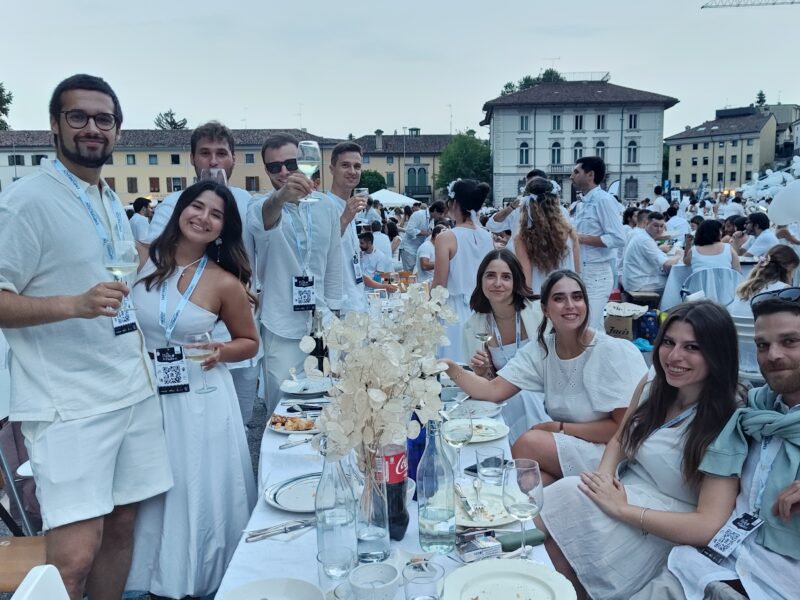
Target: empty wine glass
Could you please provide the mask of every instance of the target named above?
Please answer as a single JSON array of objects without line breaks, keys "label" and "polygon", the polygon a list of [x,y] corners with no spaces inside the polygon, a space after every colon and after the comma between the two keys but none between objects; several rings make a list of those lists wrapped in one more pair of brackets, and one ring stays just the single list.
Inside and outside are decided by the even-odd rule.
[{"label": "empty wine glass", "polygon": [[205,168],[201,169],[198,181],[213,181],[219,184],[228,187],[227,175],[224,169],[220,168]]},{"label": "empty wine glass", "polygon": [[511,516],[520,521],[522,557],[526,559],[528,552],[525,542],[525,521],[532,519],[540,513],[543,503],[543,485],[538,462],[528,459],[515,459],[508,463],[503,472],[503,506]]},{"label": "empty wine glass", "polygon": [[493,333],[490,321],[490,317],[488,314],[485,319],[480,319],[481,323],[478,327],[474,335],[476,339],[480,341],[482,345],[486,346],[493,337]]},{"label": "empty wine glass", "polygon": [[471,411],[460,411],[458,417],[449,417],[453,413],[442,412],[445,419],[441,429],[442,436],[447,444],[455,448],[457,452],[455,470],[457,477],[461,475],[461,448],[473,439],[473,425]]},{"label": "empty wine glass", "polygon": [[[321,167],[321,152],[317,142],[311,141],[301,141],[298,146],[297,164],[300,171],[310,179]],[[318,199],[310,195],[298,200],[301,202],[317,202]]]},{"label": "empty wine glass", "polygon": [[[211,356],[215,351],[212,342],[211,336],[209,332],[204,332],[200,333],[192,333],[186,335],[182,344],[185,357],[194,362],[201,363]],[[194,391],[200,394],[205,394],[215,391],[217,388],[213,386],[209,387],[207,383],[205,371],[201,366],[201,374],[203,383],[203,387]]]},{"label": "empty wine glass", "polygon": [[[107,252],[103,254],[103,263],[105,268],[113,277],[115,281],[124,281],[125,277],[135,272],[139,266],[139,256],[134,241],[126,240],[119,240],[113,243],[113,256],[109,256]],[[133,310],[134,308],[128,295],[123,300],[120,310]]]}]

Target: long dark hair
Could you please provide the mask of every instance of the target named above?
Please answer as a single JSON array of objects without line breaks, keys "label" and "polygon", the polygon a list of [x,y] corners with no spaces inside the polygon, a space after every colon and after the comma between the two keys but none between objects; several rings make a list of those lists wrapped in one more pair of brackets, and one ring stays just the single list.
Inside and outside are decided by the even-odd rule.
[{"label": "long dark hair", "polygon": [[[542,285],[541,292],[541,305],[544,312],[551,296],[552,290],[556,283],[565,278],[571,279],[577,283],[583,295],[586,308],[586,316],[578,331],[578,340],[582,340],[584,334],[588,327],[590,314],[589,313],[590,309],[588,299],[588,293],[585,285],[580,276],[573,271],[564,269],[555,271],[550,274]],[[545,336],[549,319],[545,316],[542,320],[538,330],[538,335],[537,340],[544,352],[544,356],[547,357],[548,351]]]},{"label": "long dark hair", "polygon": [[180,215],[193,201],[206,191],[211,191],[221,198],[224,204],[223,227],[220,236],[221,244],[211,241],[206,248],[206,256],[241,281],[248,293],[252,303],[256,300],[249,290],[252,273],[248,258],[242,241],[242,223],[234,197],[228,188],[211,181],[201,181],[187,188],[180,196],[173,212],[162,234],[154,240],[149,249],[149,258],[156,267],[155,271],[142,279],[148,291],[154,286],[168,279],[176,270],[175,250],[181,235],[179,224]]},{"label": "long dark hair", "polygon": [[708,366],[708,376],[704,382],[698,399],[695,417],[685,431],[685,443],[682,461],[682,471],[684,479],[695,488],[703,478],[698,469],[707,447],[719,434],[736,408],[736,396],[739,364],[737,338],[734,324],[726,309],[711,301],[700,301],[681,304],[671,309],[656,338],[653,353],[653,365],[657,374],[650,385],[646,401],[641,402],[635,412],[625,424],[621,437],[622,448],[627,458],[632,458],[647,438],[665,422],[667,413],[677,398],[678,389],[667,383],[663,366],[659,358],[659,351],[663,343],[663,338],[674,322],[687,322],[692,328],[700,351]]},{"label": "long dark hair", "polygon": [[486,254],[479,266],[477,273],[476,285],[470,300],[470,307],[474,312],[487,314],[492,312],[491,303],[482,290],[482,279],[489,264],[494,260],[501,260],[507,264],[512,275],[513,286],[512,291],[512,302],[517,312],[523,310],[526,300],[531,300],[535,298],[533,292],[527,285],[522,268],[516,256],[510,251],[504,248],[492,250]]}]

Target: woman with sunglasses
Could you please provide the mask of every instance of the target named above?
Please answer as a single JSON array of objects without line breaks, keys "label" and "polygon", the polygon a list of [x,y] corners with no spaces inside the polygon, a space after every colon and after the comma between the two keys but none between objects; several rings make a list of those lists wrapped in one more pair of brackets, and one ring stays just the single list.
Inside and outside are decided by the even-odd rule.
[{"label": "woman with sunglasses", "polygon": [[627,600],[661,570],[673,545],[705,546],[729,518],[738,492],[738,479],[706,476],[698,470],[706,450],[724,427],[737,406],[737,379],[738,369],[736,331],[726,309],[710,301],[681,304],[671,310],[656,339],[653,355],[654,377],[637,388],[618,433],[609,442],[598,468],[560,481],[545,489],[545,498],[536,526],[549,535],[545,547],[556,569],[572,581],[581,599],[587,597],[609,600]]}]

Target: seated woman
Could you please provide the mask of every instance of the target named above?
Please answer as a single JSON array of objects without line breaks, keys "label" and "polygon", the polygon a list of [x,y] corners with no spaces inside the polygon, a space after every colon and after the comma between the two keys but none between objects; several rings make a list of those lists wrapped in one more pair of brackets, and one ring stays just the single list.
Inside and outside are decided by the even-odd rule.
[{"label": "seated woman", "polygon": [[[476,287],[470,300],[470,308],[474,311],[465,325],[463,332],[464,356],[471,356],[470,366],[476,374],[490,380],[495,378],[497,371],[505,366],[529,341],[529,334],[537,331],[543,318],[539,302],[525,283],[525,277],[519,262],[511,251],[504,249],[497,249],[488,253],[478,268]],[[542,395],[524,390],[513,396],[503,410],[503,417],[510,429],[508,442],[512,443],[532,425],[550,420],[544,409]],[[476,339],[478,335],[487,332],[492,336],[485,344]]]},{"label": "seated woman", "polygon": [[[554,421],[538,424],[519,438],[512,448],[512,456],[530,458],[539,461],[544,481],[548,484],[561,477],[597,467],[605,446],[617,430],[624,415],[626,402],[647,370],[640,352],[628,341],[614,338],[588,327],[589,317],[585,286],[579,276],[572,271],[562,270],[551,273],[542,286],[541,307],[544,318],[538,330],[538,343],[525,345],[498,373],[496,378],[490,381],[467,371],[451,361],[446,361],[450,378],[473,398],[501,402],[524,390],[544,393],[545,410]],[[552,325],[551,333],[547,334],[548,322]]]},{"label": "seated woman", "polygon": [[738,479],[704,476],[698,469],[707,448],[724,427],[736,407],[738,361],[735,327],[724,308],[709,301],[681,304],[671,310],[658,335],[653,353],[655,377],[637,388],[620,430],[608,444],[598,469],[564,479],[545,489],[542,512],[536,520],[537,527],[548,533],[546,549],[556,569],[569,578],[579,592],[578,598],[628,599],[661,570],[672,547],[683,543],[703,548],[726,521],[733,508],[738,490]]},{"label": "seated woman", "polygon": [[715,268],[730,268],[741,271],[738,255],[729,243],[722,243],[722,237],[723,225],[719,220],[709,219],[701,222],[698,226],[693,239],[688,236],[684,248],[683,263],[691,267],[691,272],[694,273],[702,269]]}]

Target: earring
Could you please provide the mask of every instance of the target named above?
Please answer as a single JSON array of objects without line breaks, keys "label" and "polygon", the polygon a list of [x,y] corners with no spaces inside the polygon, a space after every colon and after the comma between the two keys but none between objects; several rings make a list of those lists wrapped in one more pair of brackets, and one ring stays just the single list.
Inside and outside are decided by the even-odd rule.
[{"label": "earring", "polygon": [[220,255],[222,242],[221,237],[215,240],[216,250],[217,248],[217,253],[216,262],[219,263],[220,261]]}]

